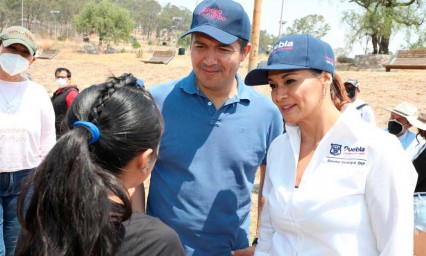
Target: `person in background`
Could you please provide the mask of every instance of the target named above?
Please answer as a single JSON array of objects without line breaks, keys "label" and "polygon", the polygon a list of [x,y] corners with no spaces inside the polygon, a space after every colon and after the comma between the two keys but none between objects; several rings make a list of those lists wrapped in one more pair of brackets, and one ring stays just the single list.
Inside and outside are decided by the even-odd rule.
[{"label": "person in background", "polygon": [[191,29],[183,35],[191,34],[191,59],[193,70],[188,76],[178,80],[150,87],[150,91],[159,107],[165,121],[165,131],[161,142],[158,160],[151,176],[147,207],[147,213],[157,217],[177,231],[184,245],[187,255],[252,255],[255,249],[249,245],[249,233],[251,201],[251,193],[256,173],[259,166],[262,180],[266,163],[266,153],[272,140],[283,132],[282,118],[270,99],[253,89],[245,85],[237,71],[251,49],[249,41],[251,33],[250,19],[241,5],[232,0],[204,0],[196,7],[193,13]]},{"label": "person in background", "polygon": [[395,137],[357,118],[347,111],[341,111],[342,106],[349,101],[344,88],[333,83],[333,77],[335,66],[333,50],[329,44],[308,34],[284,36],[275,44],[268,60],[268,65],[250,71],[244,80],[247,85],[271,84],[271,97],[286,121],[286,133],[280,136],[273,141],[268,152],[268,163],[263,191],[265,202],[261,222],[260,234],[255,256],[278,255],[410,255],[413,251],[412,233],[413,229],[413,192],[417,175],[409,158],[404,153]]},{"label": "person in background", "polygon": [[34,34],[24,27],[12,26],[3,29],[0,33],[0,231],[0,255],[14,255],[15,246],[20,227],[17,215],[17,201],[21,188],[22,181],[36,168],[55,143],[54,111],[47,92],[43,87],[21,75],[34,63],[37,49]]},{"label": "person in background", "polygon": [[79,90],[76,85],[71,84],[71,74],[70,70],[66,68],[60,67],[55,70],[56,85],[58,88],[53,94],[51,98],[55,113],[55,121],[56,135],[58,139],[65,131],[65,127],[63,123],[63,120],[67,111],[71,105],[73,101],[78,94]]},{"label": "person in background", "polygon": [[358,96],[360,92],[360,84],[357,80],[353,79],[350,79],[346,81],[345,80],[344,85],[347,93],[353,105],[359,112],[361,119],[365,121],[374,125],[376,125],[375,117],[373,109],[363,100],[358,97]]},{"label": "person in background", "polygon": [[45,159],[32,175],[31,180],[24,186],[23,194],[33,190],[26,212],[24,214],[24,196],[19,197],[19,214],[23,229],[19,238],[15,255],[75,255],[174,256],[184,255],[183,248],[176,233],[157,219],[140,212],[132,211],[130,200],[135,188],[143,182],[150,174],[157,157],[158,147],[163,128],[161,115],[150,94],[136,82],[136,78],[129,74],[123,74],[104,83],[87,88],[78,95],[67,114],[65,120],[68,130],[57,142]]},{"label": "person in background", "polygon": [[[414,224],[415,228],[414,239],[414,255],[420,256],[421,255],[426,255],[426,144],[423,145],[416,154],[413,159],[413,163],[416,170],[418,174],[418,177],[414,195]],[[424,108],[419,111],[417,117],[410,116],[407,118],[411,125],[415,126],[418,130],[417,137],[421,137],[426,141],[426,108]]]},{"label": "person in background", "polygon": [[416,116],[418,110],[416,106],[410,103],[406,102],[402,102],[396,106],[392,109],[385,109],[390,112],[390,118],[389,116],[388,126],[385,130],[394,135],[398,138],[403,148],[412,159],[424,144],[425,140],[420,136],[416,138],[416,134],[408,129],[412,127],[408,119],[410,117]]}]

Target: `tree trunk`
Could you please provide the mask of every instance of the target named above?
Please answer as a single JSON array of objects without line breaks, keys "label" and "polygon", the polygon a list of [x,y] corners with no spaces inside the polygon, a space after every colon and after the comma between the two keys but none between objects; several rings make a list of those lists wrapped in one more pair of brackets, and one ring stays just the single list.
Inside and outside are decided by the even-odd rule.
[{"label": "tree trunk", "polygon": [[382,54],[389,54],[389,38],[388,38],[384,36],[382,36],[379,43],[379,53]]},{"label": "tree trunk", "polygon": [[378,47],[378,39],[376,34],[374,34],[370,37],[372,38],[373,54],[377,54],[378,52],[377,45]]}]

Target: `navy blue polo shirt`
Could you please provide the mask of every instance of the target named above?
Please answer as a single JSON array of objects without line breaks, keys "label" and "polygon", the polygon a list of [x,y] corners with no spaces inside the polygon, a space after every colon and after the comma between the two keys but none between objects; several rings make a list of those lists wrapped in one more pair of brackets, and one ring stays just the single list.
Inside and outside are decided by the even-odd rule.
[{"label": "navy blue polo shirt", "polygon": [[273,139],[282,133],[282,118],[277,108],[270,99],[250,87],[246,86],[237,74],[238,93],[217,110],[214,105],[196,86],[193,72],[183,79],[151,87],[151,92],[164,118],[165,130],[161,141],[158,158],[151,176],[147,209],[148,214],[158,217],[178,233],[188,255],[230,255],[232,250],[248,247],[251,200],[251,192],[256,171],[259,165],[266,163],[266,154],[269,146]]}]

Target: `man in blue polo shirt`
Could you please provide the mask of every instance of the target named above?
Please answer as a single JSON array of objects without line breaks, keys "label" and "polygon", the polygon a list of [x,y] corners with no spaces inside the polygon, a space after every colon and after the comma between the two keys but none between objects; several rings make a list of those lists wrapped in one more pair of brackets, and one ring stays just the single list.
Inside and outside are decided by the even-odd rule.
[{"label": "man in blue polo shirt", "polygon": [[249,18],[241,5],[231,0],[204,0],[194,10],[191,28],[184,36],[191,34],[191,58],[193,70],[189,75],[179,80],[151,87],[151,92],[157,103],[165,121],[165,129],[160,146],[158,159],[151,176],[147,210],[148,214],[158,217],[178,233],[188,255],[230,255],[253,254],[255,248],[249,246],[249,232],[251,200],[251,193],[257,168],[260,166],[264,176],[267,150],[273,139],[282,133],[282,118],[278,110],[268,98],[245,85],[237,73],[239,67],[251,49],[250,39],[251,27]]}]

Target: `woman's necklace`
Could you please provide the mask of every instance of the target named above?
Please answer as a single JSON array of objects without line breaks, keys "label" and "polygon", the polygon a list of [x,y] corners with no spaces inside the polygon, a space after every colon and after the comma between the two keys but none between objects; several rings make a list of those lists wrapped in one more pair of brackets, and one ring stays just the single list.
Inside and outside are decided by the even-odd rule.
[{"label": "woman's necklace", "polygon": [[22,83],[19,83],[18,88],[15,93],[13,97],[8,100],[0,88],[0,94],[5,104],[4,105],[2,104],[1,106],[4,113],[11,114],[15,113],[19,104],[19,100],[18,102],[17,97],[20,91]]}]

